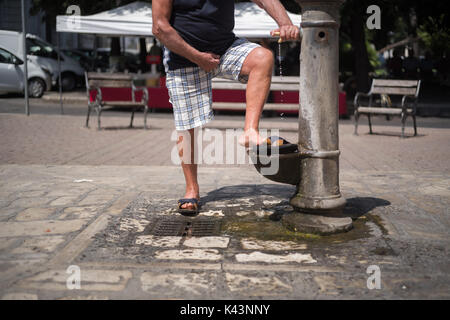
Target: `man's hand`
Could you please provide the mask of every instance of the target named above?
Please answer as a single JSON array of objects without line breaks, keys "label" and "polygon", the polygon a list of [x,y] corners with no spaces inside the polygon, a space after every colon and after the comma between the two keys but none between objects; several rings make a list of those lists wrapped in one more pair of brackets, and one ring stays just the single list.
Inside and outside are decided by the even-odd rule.
[{"label": "man's hand", "polygon": [[220,56],[210,52],[200,52],[198,56],[194,62],[202,69],[206,71],[207,72],[209,72],[217,68],[220,62]]},{"label": "man's hand", "polygon": [[286,11],[284,7],[279,0],[251,0],[254,2],[260,7],[264,9],[277,23],[279,27],[278,29],[272,31],[271,34],[273,37],[278,31],[281,41],[298,40],[300,35],[299,28],[293,24]]},{"label": "man's hand", "polygon": [[276,34],[280,36],[281,41],[299,40],[300,32],[298,27],[294,25],[282,25],[281,27],[270,32],[273,37]]}]

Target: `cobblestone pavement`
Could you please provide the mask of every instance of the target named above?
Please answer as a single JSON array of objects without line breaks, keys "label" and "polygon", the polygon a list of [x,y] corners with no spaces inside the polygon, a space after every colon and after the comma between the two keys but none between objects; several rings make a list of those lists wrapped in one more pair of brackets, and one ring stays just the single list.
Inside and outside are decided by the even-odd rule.
[{"label": "cobblestone pavement", "polygon": [[[349,233],[323,237],[286,231],[281,225],[280,216],[292,213],[287,201],[296,188],[267,181],[248,165],[232,166],[202,166],[199,171],[203,208],[197,217],[179,216],[175,210],[176,202],[184,190],[181,169],[170,162],[171,119],[151,119],[152,130],[120,129],[127,124],[127,117],[108,117],[104,122],[117,129],[98,130],[82,128],[82,117],[70,117],[37,115],[29,116],[1,114],[0,119],[1,142],[0,151],[0,295],[5,299],[319,299],[450,298],[449,281],[449,225],[450,185],[448,129],[419,128],[419,138],[398,139],[399,127],[377,127],[385,135],[366,135],[363,126],[358,137],[351,136],[352,125],[341,124],[341,189],[348,202],[344,212],[354,219],[354,227]],[[71,264],[80,267],[81,288],[69,290],[67,282],[73,274],[66,272]],[[368,289],[368,266],[379,266],[381,289]],[[283,126],[283,136],[295,140],[295,122]],[[213,124],[223,129],[238,126],[241,122],[231,120]],[[272,128],[274,123],[265,121],[263,127]]]}]

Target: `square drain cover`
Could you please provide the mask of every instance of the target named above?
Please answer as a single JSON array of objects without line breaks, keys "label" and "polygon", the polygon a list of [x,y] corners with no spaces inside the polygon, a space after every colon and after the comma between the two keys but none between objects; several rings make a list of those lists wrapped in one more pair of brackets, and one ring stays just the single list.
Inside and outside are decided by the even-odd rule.
[{"label": "square drain cover", "polygon": [[159,236],[214,236],[219,235],[220,229],[220,220],[214,219],[185,219],[175,218],[173,219],[160,219],[155,221],[154,226],[148,233],[152,235]]}]

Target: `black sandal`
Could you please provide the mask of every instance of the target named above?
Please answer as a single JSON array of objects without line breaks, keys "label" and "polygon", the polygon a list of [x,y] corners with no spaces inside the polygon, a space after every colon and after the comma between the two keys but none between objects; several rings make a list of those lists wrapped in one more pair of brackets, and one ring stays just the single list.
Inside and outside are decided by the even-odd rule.
[{"label": "black sandal", "polygon": [[[195,198],[183,198],[185,199],[180,199],[178,202],[178,212],[182,214],[197,214],[199,211],[200,203],[199,205],[199,200]],[[194,205],[194,209],[190,209],[182,208],[183,205],[189,203]]]}]

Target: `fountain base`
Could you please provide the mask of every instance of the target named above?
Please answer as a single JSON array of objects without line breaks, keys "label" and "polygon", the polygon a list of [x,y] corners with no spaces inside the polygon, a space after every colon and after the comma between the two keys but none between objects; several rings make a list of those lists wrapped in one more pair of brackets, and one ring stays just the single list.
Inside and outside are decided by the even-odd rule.
[{"label": "fountain base", "polygon": [[283,215],[281,220],[284,227],[291,231],[298,232],[322,235],[328,235],[345,232],[349,231],[353,226],[352,220],[350,217],[338,216],[330,216],[305,213],[294,212]]},{"label": "fountain base", "polygon": [[[313,234],[324,235],[334,234],[348,231],[353,227],[352,218],[341,215],[346,201],[341,195],[331,196],[327,198],[320,197],[316,198],[309,198],[299,195],[297,193],[290,199],[290,203],[296,211],[282,216],[282,223],[284,227],[291,231]],[[301,181],[301,170],[300,158],[308,157],[309,154],[296,152],[280,154],[263,155],[250,151],[249,154],[253,161],[254,165],[258,172],[268,179],[276,182],[294,185],[299,185]],[[274,174],[265,174],[264,169],[274,166],[276,163],[279,169]]]}]

